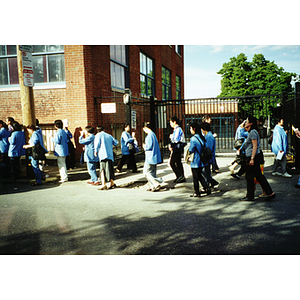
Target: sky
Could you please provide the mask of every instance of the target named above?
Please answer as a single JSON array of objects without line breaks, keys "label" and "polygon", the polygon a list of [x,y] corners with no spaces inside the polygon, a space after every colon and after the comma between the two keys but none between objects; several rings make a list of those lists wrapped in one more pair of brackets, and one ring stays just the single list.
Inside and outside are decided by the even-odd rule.
[{"label": "sky", "polygon": [[248,62],[252,61],[254,54],[263,54],[266,60],[272,61],[287,72],[293,72],[299,75],[300,73],[300,45],[184,45],[184,74],[185,88],[184,94],[185,99],[189,99],[211,97],[217,97],[221,91],[221,75],[216,73],[222,68],[223,63],[228,62],[231,57],[235,57],[241,53],[245,54]]}]

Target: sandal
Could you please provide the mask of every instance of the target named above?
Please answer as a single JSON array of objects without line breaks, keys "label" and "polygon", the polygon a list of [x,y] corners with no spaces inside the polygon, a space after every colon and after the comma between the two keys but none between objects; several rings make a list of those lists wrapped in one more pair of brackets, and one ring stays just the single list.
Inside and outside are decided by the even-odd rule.
[{"label": "sandal", "polygon": [[99,188],[98,190],[107,190],[108,189],[106,185],[104,186]]},{"label": "sandal", "polygon": [[200,194],[194,193],[195,194],[190,195],[190,197],[201,197]]},{"label": "sandal", "polygon": [[113,189],[117,187],[117,186],[118,185],[114,184],[107,189]]}]

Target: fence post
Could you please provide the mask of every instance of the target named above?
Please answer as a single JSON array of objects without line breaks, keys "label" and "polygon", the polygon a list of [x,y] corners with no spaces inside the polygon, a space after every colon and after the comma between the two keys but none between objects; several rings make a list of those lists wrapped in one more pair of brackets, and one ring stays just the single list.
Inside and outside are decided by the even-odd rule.
[{"label": "fence post", "polygon": [[[300,82],[296,82],[295,85],[295,99],[294,104],[295,118],[295,122],[294,126],[299,129],[300,129]],[[295,148],[296,152],[295,161],[295,166],[298,171],[300,171],[300,138],[296,138]]]},{"label": "fence post", "polygon": [[156,128],[155,111],[155,106],[154,97],[152,96],[150,96],[150,123],[152,127],[153,132],[156,133]]}]

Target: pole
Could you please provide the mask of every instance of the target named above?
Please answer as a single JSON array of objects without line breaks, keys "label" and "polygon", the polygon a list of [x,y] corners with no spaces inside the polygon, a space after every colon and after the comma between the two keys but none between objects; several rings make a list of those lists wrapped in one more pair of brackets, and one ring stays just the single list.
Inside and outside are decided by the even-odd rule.
[{"label": "pole", "polygon": [[23,76],[22,57],[22,51],[19,50],[19,46],[18,45],[17,50],[18,72],[20,88],[20,96],[21,100],[22,112],[23,126],[25,127],[32,124],[34,125],[36,124],[35,111],[33,92],[33,88],[31,87],[24,86]]},{"label": "pole", "polygon": [[[17,48],[17,54],[18,72],[20,89],[20,93],[22,112],[22,117],[25,136],[25,140],[26,144],[28,143],[28,139],[29,139],[27,130],[25,130],[26,126],[31,125],[31,124],[36,125],[35,110],[33,92],[33,88],[31,87],[24,86],[23,70],[22,61],[22,50],[21,52],[18,45]],[[30,176],[29,175],[29,160],[28,155],[26,150],[26,177]]]}]

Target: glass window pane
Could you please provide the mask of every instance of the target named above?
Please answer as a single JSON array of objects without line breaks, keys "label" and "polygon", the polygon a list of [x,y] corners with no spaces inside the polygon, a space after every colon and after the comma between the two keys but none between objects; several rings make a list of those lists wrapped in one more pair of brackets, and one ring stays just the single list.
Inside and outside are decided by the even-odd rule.
[{"label": "glass window pane", "polygon": [[165,100],[166,100],[166,89],[165,85],[162,85],[162,99]]},{"label": "glass window pane", "polygon": [[110,45],[110,57],[111,59],[116,60],[116,59],[115,50],[116,52],[115,47],[117,46],[113,45]]},{"label": "glass window pane", "polygon": [[34,79],[35,84],[36,83],[40,83],[47,82],[47,76],[45,58],[44,56],[34,56],[32,57],[33,61]]},{"label": "glass window pane", "polygon": [[0,85],[6,85],[8,84],[8,80],[7,63],[7,59],[0,59]]},{"label": "glass window pane", "polygon": [[170,85],[170,71],[166,69],[166,84]]},{"label": "glass window pane", "polygon": [[12,46],[7,46],[7,55],[16,55],[17,51],[16,53],[16,46],[14,45],[10,45]]},{"label": "glass window pane", "polygon": [[112,61],[110,65],[112,67],[110,68],[111,74],[111,86],[116,86],[115,81],[115,75],[116,77],[115,72],[115,65]]},{"label": "glass window pane", "polygon": [[147,59],[147,75],[153,78],[153,63],[152,59],[148,58]]},{"label": "glass window pane", "polygon": [[140,76],[140,84],[141,94],[145,94],[144,95],[146,94],[146,87],[145,76],[141,75]]},{"label": "glass window pane", "polygon": [[140,53],[140,72],[144,74],[146,74],[146,56],[144,54]]},{"label": "glass window pane", "polygon": [[33,53],[36,53],[45,52],[45,45],[34,45],[34,49]]},{"label": "glass window pane", "polygon": [[9,67],[9,72],[10,84],[18,84],[19,82],[18,73],[17,58],[10,58],[8,59]]},{"label": "glass window pane", "polygon": [[49,82],[61,82],[65,80],[64,55],[60,54],[58,55],[49,55],[48,58],[48,62],[49,78]]},{"label": "glass window pane", "polygon": [[162,67],[162,82],[165,83],[165,69],[166,68]]},{"label": "glass window pane", "polygon": [[4,45],[0,45],[0,56],[2,56],[6,55],[6,46]]},{"label": "glass window pane", "polygon": [[63,51],[64,49],[63,50],[63,45],[46,45],[46,52],[54,52]]},{"label": "glass window pane", "polygon": [[152,90],[152,81],[149,77],[148,79],[147,84],[148,93],[147,94],[148,96],[152,96],[153,95]]}]

